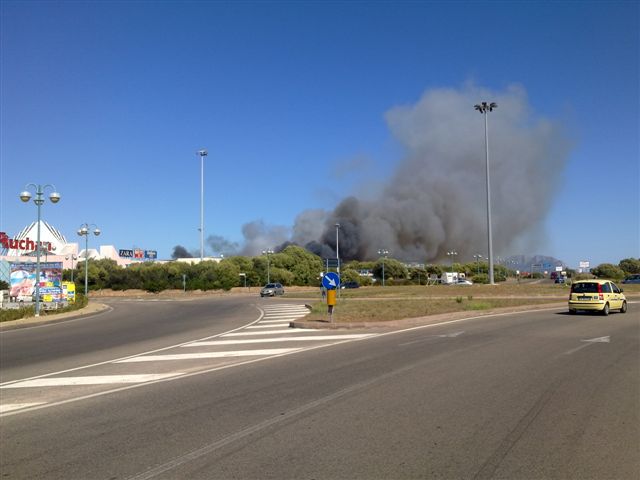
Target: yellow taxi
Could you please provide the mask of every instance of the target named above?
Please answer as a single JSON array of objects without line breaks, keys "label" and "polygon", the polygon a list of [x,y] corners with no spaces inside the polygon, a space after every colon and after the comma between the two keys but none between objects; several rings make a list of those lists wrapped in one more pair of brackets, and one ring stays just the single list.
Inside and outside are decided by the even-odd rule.
[{"label": "yellow taxi", "polygon": [[598,311],[604,315],[608,315],[611,310],[618,310],[622,313],[626,313],[627,309],[627,303],[622,288],[620,288],[614,283],[608,280],[580,280],[572,284],[568,303],[569,313],[574,314],[579,310],[594,311]]}]

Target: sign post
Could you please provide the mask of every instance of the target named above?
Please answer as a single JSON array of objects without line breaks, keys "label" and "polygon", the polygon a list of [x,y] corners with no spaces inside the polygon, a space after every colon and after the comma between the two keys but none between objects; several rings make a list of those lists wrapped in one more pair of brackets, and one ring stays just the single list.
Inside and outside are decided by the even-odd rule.
[{"label": "sign post", "polygon": [[322,278],[322,283],[323,287],[327,289],[327,301],[328,311],[331,323],[332,323],[334,306],[336,305],[336,291],[340,284],[340,278],[339,274],[332,272],[327,272]]}]

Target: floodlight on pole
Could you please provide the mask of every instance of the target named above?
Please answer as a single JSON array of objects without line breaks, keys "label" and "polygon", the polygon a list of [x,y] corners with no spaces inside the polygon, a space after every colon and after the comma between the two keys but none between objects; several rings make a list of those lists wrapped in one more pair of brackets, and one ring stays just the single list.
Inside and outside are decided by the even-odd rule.
[{"label": "floodlight on pole", "polygon": [[204,255],[204,157],[208,155],[208,151],[205,149],[201,149],[196,153],[200,156],[201,162],[200,201],[200,226],[199,230],[200,234],[200,260],[203,261]]},{"label": "floodlight on pole", "polygon": [[385,249],[379,249],[378,252],[379,255],[382,256],[382,285],[384,288],[385,284],[385,260],[387,256],[389,253],[389,251]]},{"label": "floodlight on pole", "polygon": [[451,272],[453,272],[454,257],[458,255],[459,254],[455,251],[450,251],[446,253],[448,255],[446,256],[450,256],[452,260],[451,267]]},{"label": "floodlight on pole", "polygon": [[26,203],[32,198],[32,194],[26,188],[34,187],[36,198],[33,200],[37,207],[37,229],[36,252],[36,267],[35,290],[36,301],[35,308],[35,316],[39,318],[40,310],[40,270],[41,240],[41,231],[40,227],[41,217],[41,207],[45,201],[43,197],[45,189],[50,188],[54,191],[49,195],[49,200],[54,204],[58,203],[61,198],[60,194],[56,190],[55,186],[49,184],[43,185],[39,185],[32,183],[30,183],[25,186],[25,190],[19,194],[19,198]]},{"label": "floodlight on pole", "polygon": [[487,223],[488,245],[488,258],[489,280],[489,284],[494,284],[493,252],[492,239],[491,209],[490,188],[489,148],[488,139],[488,113],[493,111],[493,109],[497,108],[497,103],[493,102],[482,102],[474,106],[475,109],[484,115],[485,133],[486,183],[487,207]]},{"label": "floodlight on pole", "polygon": [[274,253],[275,252],[271,249],[267,249],[262,251],[262,254],[267,256],[267,283],[270,283],[270,255]]},{"label": "floodlight on pole", "polygon": [[[88,240],[89,234],[92,233],[96,236],[101,235],[101,230],[94,224],[82,223],[77,233],[80,236],[85,236],[85,282],[84,295],[88,298]],[[93,226],[93,231],[90,230]]]}]

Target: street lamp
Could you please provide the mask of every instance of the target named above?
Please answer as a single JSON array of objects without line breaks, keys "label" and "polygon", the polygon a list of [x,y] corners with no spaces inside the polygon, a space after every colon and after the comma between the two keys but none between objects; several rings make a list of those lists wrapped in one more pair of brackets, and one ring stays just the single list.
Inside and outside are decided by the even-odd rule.
[{"label": "street lamp", "polygon": [[272,249],[262,250],[262,254],[267,256],[267,283],[270,283],[270,254],[273,254],[274,252]]},{"label": "street lamp", "polygon": [[201,162],[200,203],[200,229],[199,227],[200,235],[200,259],[202,263],[204,255],[204,157],[208,155],[207,150],[201,149],[196,153],[200,156]]},{"label": "street lamp", "polygon": [[483,256],[479,254],[474,254],[473,256],[475,260],[476,258],[477,268],[477,274],[479,274],[479,260],[484,257]]},{"label": "street lamp", "polygon": [[[92,233],[96,236],[100,235],[101,230],[94,224],[83,223],[77,233],[80,236],[85,236],[85,286],[84,293],[85,297],[88,297],[88,238],[90,233]],[[90,231],[93,226],[93,232]]]},{"label": "street lamp", "polygon": [[385,284],[385,260],[387,256],[389,253],[389,251],[385,249],[380,249],[379,251],[378,249],[378,254],[382,256],[382,285],[384,288]]},{"label": "street lamp", "polygon": [[337,272],[339,275],[340,271],[339,248],[339,233],[340,225],[341,224],[337,223],[335,224],[336,230],[336,250],[337,268]]},{"label": "street lamp", "polygon": [[65,256],[66,261],[67,260],[71,259],[72,263],[71,274],[71,281],[73,284],[74,280],[74,261],[78,259],[78,258],[76,255],[73,254]]},{"label": "street lamp", "polygon": [[239,276],[243,277],[244,281],[244,286],[246,289],[247,285],[246,273],[239,273]]},{"label": "street lamp", "polygon": [[485,140],[486,162],[486,183],[487,205],[487,222],[488,244],[488,256],[489,278],[489,283],[494,284],[493,252],[492,241],[491,211],[490,192],[490,180],[489,157],[488,132],[488,122],[487,118],[489,112],[498,107],[495,102],[482,102],[474,106],[475,109],[484,115],[485,125]]},{"label": "street lamp", "polygon": [[452,260],[451,261],[451,272],[453,272],[454,257],[458,255],[459,254],[455,251],[450,251],[446,253],[448,257],[449,256],[450,256]]},{"label": "street lamp", "polygon": [[36,294],[35,316],[39,318],[40,308],[40,288],[40,263],[41,247],[40,236],[41,232],[40,228],[41,216],[41,207],[45,201],[43,197],[45,189],[48,187],[53,190],[49,197],[50,201],[54,204],[58,202],[61,198],[60,194],[56,192],[55,186],[49,184],[41,185],[30,183],[25,186],[25,190],[19,196],[22,201],[26,203],[32,198],[32,194],[27,189],[29,186],[35,188],[35,192],[36,198],[33,200],[37,207],[37,231],[36,254],[37,259],[36,263],[35,296]]}]

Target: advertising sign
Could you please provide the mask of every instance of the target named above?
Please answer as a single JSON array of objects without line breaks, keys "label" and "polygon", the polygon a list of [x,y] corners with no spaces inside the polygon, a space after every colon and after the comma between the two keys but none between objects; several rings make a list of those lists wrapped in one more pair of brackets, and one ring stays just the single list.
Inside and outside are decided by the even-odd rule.
[{"label": "advertising sign", "polygon": [[135,259],[143,259],[144,257],[144,250],[140,249],[134,249],[134,255],[133,255]]},{"label": "advertising sign", "polygon": [[76,294],[75,283],[73,282],[62,282],[62,294],[63,298],[67,300],[70,303],[75,303],[76,296],[74,295]]},{"label": "advertising sign", "polygon": [[582,268],[589,268],[590,266],[590,262],[588,261],[580,261],[579,263],[579,267]]},{"label": "advertising sign", "polygon": [[[10,267],[10,297],[30,297],[35,291],[37,263],[12,263]],[[39,287],[60,287],[62,278],[62,262],[40,262],[40,270]]]},{"label": "advertising sign", "polygon": [[127,249],[120,249],[119,252],[119,256],[123,258],[132,258],[134,257],[134,253],[133,250]]},{"label": "advertising sign", "polygon": [[157,251],[153,250],[145,250],[145,258],[148,259],[153,260],[157,259]]}]

